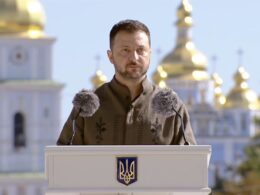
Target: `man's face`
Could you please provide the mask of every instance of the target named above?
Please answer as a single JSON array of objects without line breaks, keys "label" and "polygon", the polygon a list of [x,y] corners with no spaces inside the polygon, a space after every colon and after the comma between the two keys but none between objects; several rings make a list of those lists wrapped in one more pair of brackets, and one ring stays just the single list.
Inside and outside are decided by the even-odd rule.
[{"label": "man's face", "polygon": [[111,63],[114,64],[116,77],[126,80],[139,80],[143,78],[147,71],[150,63],[150,56],[151,52],[149,43],[149,39],[145,32],[141,31],[138,31],[131,33],[124,31],[119,31],[116,35],[112,46],[111,51],[108,51],[108,56]]}]

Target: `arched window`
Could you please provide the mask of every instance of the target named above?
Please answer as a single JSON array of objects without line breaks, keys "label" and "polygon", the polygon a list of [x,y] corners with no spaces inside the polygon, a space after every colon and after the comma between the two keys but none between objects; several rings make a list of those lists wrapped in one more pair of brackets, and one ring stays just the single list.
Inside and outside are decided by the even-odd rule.
[{"label": "arched window", "polygon": [[15,114],[14,119],[14,147],[16,148],[25,147],[26,143],[25,128],[25,120],[23,114],[22,114],[18,112],[18,113]]}]

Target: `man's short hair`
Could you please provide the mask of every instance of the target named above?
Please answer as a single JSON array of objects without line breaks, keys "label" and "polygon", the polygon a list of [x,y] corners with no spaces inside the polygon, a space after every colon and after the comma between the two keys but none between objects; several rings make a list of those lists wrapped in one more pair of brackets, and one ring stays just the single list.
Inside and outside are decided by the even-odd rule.
[{"label": "man's short hair", "polygon": [[151,45],[150,34],[150,32],[147,26],[141,22],[137,20],[133,20],[127,19],[128,20],[123,20],[115,24],[112,28],[110,32],[110,48],[111,50],[113,45],[114,39],[116,35],[119,31],[125,31],[131,33],[138,31],[142,31],[145,32],[148,37],[149,41],[149,45]]}]

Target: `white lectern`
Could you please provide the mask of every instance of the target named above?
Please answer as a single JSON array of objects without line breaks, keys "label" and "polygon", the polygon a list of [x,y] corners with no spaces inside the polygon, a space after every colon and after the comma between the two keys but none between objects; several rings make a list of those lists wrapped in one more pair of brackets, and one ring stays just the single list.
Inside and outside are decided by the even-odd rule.
[{"label": "white lectern", "polygon": [[45,171],[48,182],[48,190],[46,195],[86,195],[98,195],[126,194],[135,195],[143,194],[186,195],[208,195],[211,191],[208,185],[208,169],[211,152],[211,146],[172,146],[158,145],[149,146],[140,145],[136,146],[48,146],[45,150]]}]

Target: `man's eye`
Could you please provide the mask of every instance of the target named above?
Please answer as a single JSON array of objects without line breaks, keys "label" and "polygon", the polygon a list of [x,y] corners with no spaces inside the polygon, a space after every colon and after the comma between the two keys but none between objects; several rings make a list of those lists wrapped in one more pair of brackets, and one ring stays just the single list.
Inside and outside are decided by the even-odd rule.
[{"label": "man's eye", "polygon": [[121,50],[121,53],[124,54],[128,54],[129,53],[129,49],[125,48]]},{"label": "man's eye", "polygon": [[143,48],[139,48],[141,49],[137,49],[137,53],[140,55],[146,55],[147,53],[147,51]]},{"label": "man's eye", "polygon": [[141,55],[142,54],[144,53],[144,49],[137,49],[137,53]]}]

